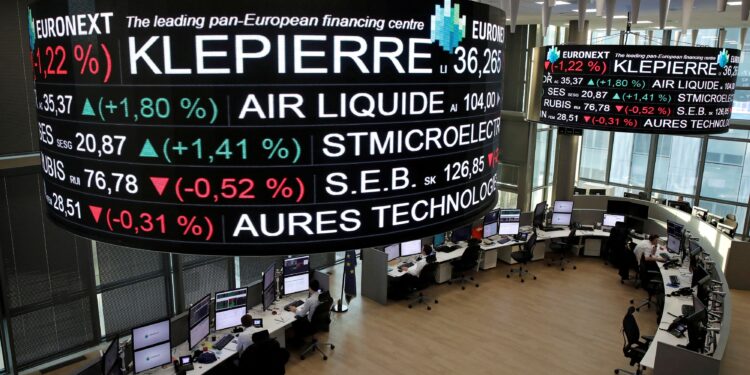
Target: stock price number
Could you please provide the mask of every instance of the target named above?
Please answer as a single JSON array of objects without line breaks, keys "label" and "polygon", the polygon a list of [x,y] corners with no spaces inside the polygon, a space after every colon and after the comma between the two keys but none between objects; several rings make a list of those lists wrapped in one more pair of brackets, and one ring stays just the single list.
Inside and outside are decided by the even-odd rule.
[{"label": "stock price number", "polygon": [[480,110],[486,112],[487,110],[495,108],[500,105],[502,98],[500,92],[491,91],[484,93],[469,93],[464,96],[465,109],[467,112]]},{"label": "stock price number", "polygon": [[115,193],[126,192],[130,194],[135,194],[139,192],[137,176],[131,174],[127,174],[115,172],[107,173],[106,172],[89,169],[84,169],[84,173],[86,174],[86,185],[89,189],[94,188],[105,192],[110,196],[113,192]]},{"label": "stock price number", "polygon": [[75,200],[71,198],[66,198],[56,193],[52,193],[52,197],[46,196],[48,204],[52,206],[55,210],[60,212],[66,217],[73,217],[79,219],[81,218],[81,211],[80,202]]},{"label": "stock price number", "polygon": [[[481,54],[476,47],[471,47],[468,51],[462,46],[458,46],[454,52],[457,56],[458,60],[453,67],[455,72],[459,74],[466,72],[473,74],[478,74],[479,79],[484,74],[497,74],[501,73],[502,67],[502,50],[498,49],[485,48]],[[483,61],[479,62],[480,56]]]},{"label": "stock price number", "polygon": [[462,162],[455,162],[447,164],[443,170],[445,172],[446,180],[449,182],[464,179],[471,179],[472,177],[482,173],[484,169],[485,165],[483,157],[477,157],[470,160],[465,160]]},{"label": "stock price number", "polygon": [[37,108],[42,111],[54,114],[55,116],[63,114],[69,115],[71,111],[72,95],[57,95],[45,93],[42,96],[41,100],[37,100]]},{"label": "stock price number", "polygon": [[122,155],[122,150],[127,137],[120,135],[101,135],[100,137],[90,133],[84,133],[78,132],[75,134],[76,144],[76,151],[84,153],[94,154],[100,157],[103,155]]}]

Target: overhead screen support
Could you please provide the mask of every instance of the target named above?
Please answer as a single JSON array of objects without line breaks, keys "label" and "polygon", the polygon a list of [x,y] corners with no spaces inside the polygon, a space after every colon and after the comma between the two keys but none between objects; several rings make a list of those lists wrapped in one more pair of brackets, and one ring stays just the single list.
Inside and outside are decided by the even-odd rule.
[{"label": "overhead screen support", "polygon": [[511,19],[510,28],[511,33],[515,33],[517,22],[519,8],[520,4],[520,0],[510,0],[510,16],[511,14],[510,21]]},{"label": "overhead screen support", "polygon": [[[635,24],[635,23],[639,22],[638,21],[640,6],[640,0],[631,0],[631,22]],[[584,3],[586,2],[584,1],[580,1]]]},{"label": "overhead screen support", "polygon": [[38,0],[28,8],[30,57],[35,88],[47,215],[70,231],[93,239],[152,250],[215,255],[271,255],[338,251],[418,239],[458,227],[482,216],[496,205],[506,15],[498,8],[468,0],[385,0],[381,1],[315,0],[261,1],[183,1],[177,10],[173,1]]},{"label": "overhead screen support", "polygon": [[550,22],[551,12],[552,8],[550,4],[550,0],[544,0],[542,6],[542,36],[546,36],[547,32]]},{"label": "overhead screen support", "polygon": [[727,0],[717,0],[717,8],[716,6],[717,12],[725,12],[726,10],[727,4]]},{"label": "overhead screen support", "polygon": [[580,34],[584,33],[584,27],[586,15],[586,11],[588,3],[585,1],[579,1],[578,4],[578,33]]},{"label": "overhead screen support", "polygon": [[596,13],[594,14],[599,17],[604,16],[605,10],[605,1],[607,0],[595,0]]},{"label": "overhead screen support", "polygon": [[663,30],[665,27],[669,9],[670,0],[659,0],[659,28]]},{"label": "overhead screen support", "polygon": [[616,0],[607,0],[606,3],[606,34],[607,36],[611,35],[612,24],[616,5]]},{"label": "overhead screen support", "polygon": [[[682,0],[682,29],[683,33],[687,33],[687,29],[689,29],[690,22],[692,15],[694,0]],[[695,43],[692,44],[695,45]]]},{"label": "overhead screen support", "polygon": [[747,21],[750,14],[750,0],[742,0],[741,7],[741,20],[743,21]]}]

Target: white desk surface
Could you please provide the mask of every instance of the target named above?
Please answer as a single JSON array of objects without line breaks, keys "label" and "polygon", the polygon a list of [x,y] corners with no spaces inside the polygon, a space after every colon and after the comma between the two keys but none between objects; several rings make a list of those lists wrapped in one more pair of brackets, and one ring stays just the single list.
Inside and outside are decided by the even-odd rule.
[{"label": "white desk surface", "polygon": [[[692,275],[688,268],[688,262],[686,261],[683,267],[677,268],[664,269],[664,263],[658,261],[659,270],[662,276],[666,296],[661,321],[659,327],[649,348],[641,361],[641,365],[651,368],[654,367],[658,341],[674,346],[679,345],[687,345],[689,340],[686,334],[683,338],[678,338],[665,331],[674,320],[682,314],[682,305],[687,304],[692,305],[692,296],[669,297],[668,295],[682,287],[690,286],[692,281]],[[670,286],[669,276],[675,275],[679,278],[680,286],[676,287]],[[660,247],[657,253],[666,252],[666,250]]]},{"label": "white desk surface", "polygon": [[[263,328],[248,328],[254,331],[268,330],[271,337],[275,336],[279,333],[284,334],[285,329],[292,324],[295,319],[294,313],[285,311],[283,308],[287,304],[297,300],[304,299],[305,295],[301,292],[288,296],[276,301],[271,310],[266,311],[262,311],[262,305],[255,306],[247,311],[256,319],[263,319]],[[207,338],[195,348],[196,350],[206,345],[216,356],[218,361],[208,364],[194,363],[194,370],[186,372],[187,374],[194,375],[204,374],[225,361],[233,357],[236,353],[236,339],[227,345],[221,350],[214,350],[210,339],[213,335],[218,340],[225,335],[231,333],[232,328],[216,332],[211,332]],[[172,349],[172,355],[173,359],[177,359],[181,356],[192,355],[192,351],[188,349],[188,342],[184,342]],[[154,375],[161,374],[175,374],[173,365],[170,364],[143,372],[142,374]],[[277,315],[273,315],[272,311],[276,311]]]}]

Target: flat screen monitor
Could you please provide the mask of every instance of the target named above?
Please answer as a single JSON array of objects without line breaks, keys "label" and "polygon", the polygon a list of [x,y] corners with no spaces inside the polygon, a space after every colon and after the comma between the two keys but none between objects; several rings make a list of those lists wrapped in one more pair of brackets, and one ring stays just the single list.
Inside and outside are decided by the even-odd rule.
[{"label": "flat screen monitor", "polygon": [[457,243],[461,241],[465,241],[469,239],[471,235],[471,231],[472,229],[471,225],[469,225],[459,228],[453,230],[451,234],[451,240],[453,243]]},{"label": "flat screen monitor", "polygon": [[210,329],[210,321],[209,317],[210,313],[210,306],[211,298],[210,300],[210,294],[204,297],[190,307],[189,312],[189,325],[190,329],[189,333],[188,344],[191,349],[198,345],[203,339],[208,336]]},{"label": "flat screen monitor", "polygon": [[309,256],[303,256],[299,257],[289,258],[284,260],[284,294],[287,295],[304,291],[309,289]]},{"label": "flat screen monitor", "polygon": [[667,221],[667,231],[668,235],[671,235],[681,239],[683,235],[684,226],[681,224],[671,221]]},{"label": "flat screen monitor", "polygon": [[446,237],[444,232],[434,235],[433,240],[433,245],[437,247],[443,245],[445,242]]},{"label": "flat screen monitor", "polygon": [[639,199],[639,194],[637,193],[624,192],[623,196],[626,198],[630,198]]},{"label": "flat screen monitor", "polygon": [[420,254],[421,250],[421,240],[417,239],[417,240],[408,241],[400,243],[400,256],[410,256]]},{"label": "flat screen monitor", "polygon": [[572,214],[568,213],[563,213],[553,212],[551,221],[551,225],[565,226],[569,226],[571,222],[571,218]]},{"label": "flat screen monitor", "polygon": [[264,311],[269,310],[274,302],[276,298],[276,283],[272,281],[272,284],[262,292],[263,307]]},{"label": "flat screen monitor", "polygon": [[170,339],[170,322],[169,318],[164,320],[160,321],[132,329],[131,335],[133,343],[133,350],[137,350],[166,342],[169,343]]},{"label": "flat screen monitor", "polygon": [[485,224],[489,223],[496,222],[498,221],[499,211],[497,210],[492,210],[486,215],[485,215],[483,223]]},{"label": "flat screen monitor", "polygon": [[395,259],[399,257],[400,255],[400,244],[392,244],[392,245],[385,246],[384,251],[387,255],[387,260],[390,261]]},{"label": "flat screen monitor", "polygon": [[629,210],[630,202],[626,201],[616,200],[608,200],[607,207],[607,213],[614,214],[618,214],[625,215],[629,214]]},{"label": "flat screen monitor", "polygon": [[681,238],[675,236],[671,234],[667,234],[667,250],[671,253],[678,253],[680,252],[680,248]]},{"label": "flat screen monitor", "polygon": [[533,217],[533,226],[539,228],[543,227],[544,225],[544,219],[546,208],[546,202],[541,202],[536,205],[536,206],[534,210]]},{"label": "flat screen monitor", "polygon": [[648,219],[649,207],[646,205],[634,203],[630,203],[628,206],[628,212],[627,212],[630,217],[646,220]]},{"label": "flat screen monitor", "polygon": [[521,211],[518,209],[503,209],[500,211],[499,222],[499,227],[498,234],[503,235],[514,235],[518,234],[520,226],[520,219]]},{"label": "flat screen monitor", "polygon": [[498,234],[498,223],[496,222],[492,222],[490,223],[486,223],[484,226],[483,230],[483,234],[484,238],[488,238],[494,236]]},{"label": "flat screen monitor", "polygon": [[675,208],[684,212],[691,213],[692,215],[692,210],[691,206],[689,202],[681,201],[671,201],[671,200],[667,202],[667,206]]},{"label": "flat screen monitor", "polygon": [[216,293],[215,298],[215,329],[218,331],[232,327],[241,325],[241,317],[247,313],[247,288],[240,288]]},{"label": "flat screen monitor", "polygon": [[613,227],[615,226],[617,222],[622,222],[626,221],[624,215],[610,214],[609,215],[608,213],[603,215],[603,217],[602,226],[607,227]]},{"label": "flat screen monitor", "polygon": [[606,195],[606,189],[589,189],[588,191],[589,195],[599,196],[603,196]]},{"label": "flat screen monitor", "polygon": [[263,288],[264,290],[270,286],[274,281],[275,277],[275,262],[272,262],[263,273]]},{"label": "flat screen monitor", "polygon": [[140,373],[150,369],[171,363],[171,349],[169,341],[164,343],[159,344],[139,350],[134,351],[133,355],[134,357],[134,373]]},{"label": "flat screen monitor", "polygon": [[692,256],[696,256],[702,252],[703,250],[699,243],[693,240],[689,241],[689,245],[690,255]]},{"label": "flat screen monitor", "polygon": [[572,213],[573,209],[573,201],[561,201],[559,200],[554,202],[553,208],[553,212],[558,213]]},{"label": "flat screen monitor", "polygon": [[113,372],[113,368],[116,366],[119,355],[119,337],[116,335],[103,354],[101,360],[102,366],[102,370],[104,375],[108,375]]},{"label": "flat screen monitor", "polygon": [[693,216],[694,216],[703,220],[704,221],[706,221],[708,213],[707,209],[696,206],[692,208],[693,212],[692,211]]}]

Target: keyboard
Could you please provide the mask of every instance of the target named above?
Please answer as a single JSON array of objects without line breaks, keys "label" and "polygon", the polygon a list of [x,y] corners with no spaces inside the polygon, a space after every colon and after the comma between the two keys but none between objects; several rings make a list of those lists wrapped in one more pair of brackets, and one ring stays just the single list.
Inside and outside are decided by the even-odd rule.
[{"label": "keyboard", "polygon": [[658,255],[664,260],[669,262],[670,258],[668,254],[663,252]]},{"label": "keyboard", "polygon": [[693,314],[694,312],[694,306],[686,304],[682,305],[682,316],[687,317]]},{"label": "keyboard", "polygon": [[680,284],[678,277],[675,275],[670,275],[669,277],[671,285],[674,286],[679,286]]},{"label": "keyboard", "polygon": [[547,232],[558,231],[562,230],[565,228],[553,227],[545,227],[544,226],[543,231]]},{"label": "keyboard", "polygon": [[411,263],[404,263],[398,268],[402,267],[406,267],[408,268],[413,266],[415,264]]},{"label": "keyboard", "polygon": [[579,230],[584,230],[593,231],[594,229],[594,227],[592,226],[585,226],[583,225],[579,227]]},{"label": "keyboard", "polygon": [[235,338],[232,334],[227,334],[220,339],[216,342],[214,343],[213,347],[217,350],[221,350],[227,345]]},{"label": "keyboard", "polygon": [[292,306],[297,307],[298,307],[304,304],[304,301],[300,300],[298,300],[287,304],[284,308],[284,310],[289,311],[291,311],[290,310]]},{"label": "keyboard", "polygon": [[499,244],[504,244],[509,242],[512,240],[509,238],[504,237],[496,241]]}]

